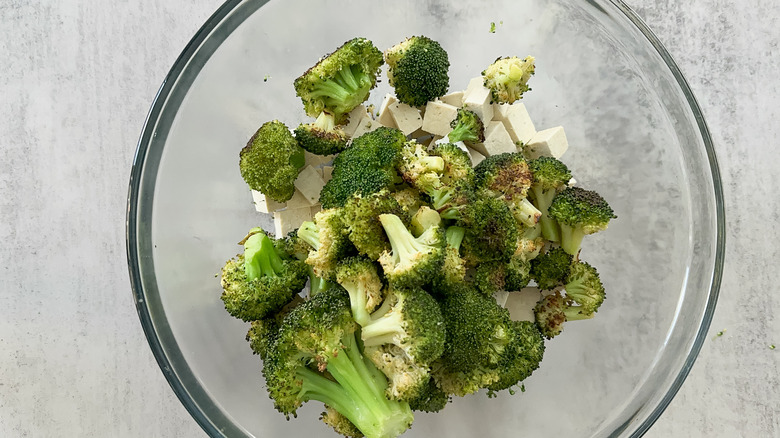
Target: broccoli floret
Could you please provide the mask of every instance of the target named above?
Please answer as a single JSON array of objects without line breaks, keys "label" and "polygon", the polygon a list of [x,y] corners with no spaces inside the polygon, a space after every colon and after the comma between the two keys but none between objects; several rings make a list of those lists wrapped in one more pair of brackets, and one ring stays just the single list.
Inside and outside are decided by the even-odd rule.
[{"label": "broccoli floret", "polygon": [[449,143],[456,143],[460,141],[476,143],[484,141],[484,126],[483,122],[475,112],[462,108],[458,108],[456,118],[452,121],[450,125],[453,129],[447,136]]},{"label": "broccoli floret", "polygon": [[430,154],[442,158],[444,162],[444,168],[441,174],[441,182],[446,185],[456,182],[464,182],[467,184],[472,184],[474,179],[474,173],[470,157],[463,149],[451,143],[439,143],[434,146]]},{"label": "broccoli floret", "polygon": [[293,296],[301,291],[306,284],[307,272],[305,264],[296,260],[283,260],[276,252],[272,240],[260,229],[253,229],[244,244],[244,254],[240,254],[226,263],[222,269],[221,282],[223,290],[221,298],[229,314],[245,321],[259,320],[277,311],[292,300]]},{"label": "broccoli floret", "polygon": [[561,233],[561,245],[566,252],[572,255],[577,255],[580,249],[582,240],[586,234],[591,234],[606,229],[610,220],[617,217],[610,206],[598,193],[577,187],[569,187],[555,195],[548,210],[548,215],[560,225]]},{"label": "broccoli floret", "polygon": [[367,437],[395,437],[409,428],[414,418],[407,403],[389,400],[384,395],[387,388],[387,381],[383,374],[361,353],[355,335],[357,325],[352,318],[348,298],[340,290],[334,289],[315,296],[310,300],[295,308],[284,318],[277,337],[269,347],[263,369],[267,387],[277,409],[289,417],[306,401],[315,400],[322,402],[342,415]]},{"label": "broccoli floret", "polygon": [[466,205],[461,211],[461,216],[457,224],[466,230],[462,248],[467,259],[472,265],[474,261],[501,260],[508,260],[516,251],[518,236],[518,226],[508,206],[501,200],[489,197],[481,197]]},{"label": "broccoli floret", "polygon": [[442,222],[441,218],[438,212],[427,206],[421,206],[413,216],[411,222],[411,231],[414,236],[418,237],[424,233],[429,228],[433,226],[441,226]]},{"label": "broccoli floret", "polygon": [[384,344],[377,346],[365,347],[365,354],[387,378],[389,384],[385,395],[392,400],[400,400],[408,402],[417,398],[431,380],[429,366],[416,363],[404,353],[402,349],[393,344]]},{"label": "broccoli floret", "polygon": [[535,206],[541,213],[540,221],[541,227],[541,234],[544,238],[553,242],[560,242],[560,233],[558,225],[554,220],[549,217],[548,212],[551,203],[557,192],[563,190],[571,179],[571,173],[565,164],[555,158],[543,156],[529,162],[529,167],[533,176],[533,181],[531,187],[530,196]]},{"label": "broccoli floret", "polygon": [[569,306],[571,301],[563,296],[560,292],[556,291],[554,293],[544,296],[536,305],[534,309],[535,322],[540,331],[545,338],[551,339],[562,332],[563,326],[567,319],[565,311]]},{"label": "broccoli floret", "polygon": [[323,208],[342,207],[354,194],[368,195],[384,189],[391,189],[395,183],[400,182],[396,169],[401,157],[401,150],[407,139],[401,131],[393,128],[380,127],[353,140],[352,145],[336,156],[331,180],[326,183],[320,194],[320,201]]},{"label": "broccoli floret", "polygon": [[304,149],[314,154],[321,155],[329,155],[336,154],[344,150],[347,146],[349,138],[345,132],[340,127],[336,126],[334,116],[327,112],[323,111],[312,124],[300,124],[295,130],[295,137],[299,145]]},{"label": "broccoli floret", "polygon": [[543,335],[549,339],[561,333],[565,321],[592,319],[605,298],[605,291],[595,268],[584,262],[574,262],[567,277],[565,286],[566,296],[564,296],[558,291],[543,298],[537,304],[534,310],[536,323]]},{"label": "broccoli floret", "polygon": [[407,141],[402,149],[398,170],[404,180],[417,186],[416,182],[425,175],[433,173],[436,178],[444,169],[445,164],[443,159],[438,156],[432,156],[427,153],[425,146],[413,140]]},{"label": "broccoli floret", "polygon": [[384,55],[388,68],[388,76],[389,84],[394,87],[396,96],[399,101],[415,107],[421,106],[432,100],[445,94],[449,86],[448,70],[450,65],[447,52],[443,49],[439,43],[424,36],[413,36],[387,50]]},{"label": "broccoli floret", "polygon": [[493,197],[503,200],[510,208],[516,220],[529,227],[533,227],[538,221],[542,213],[526,198],[533,179],[529,166],[522,154],[518,153],[503,153],[488,157],[477,165],[474,169],[476,185],[478,189],[483,190]]},{"label": "broccoli floret", "polygon": [[333,428],[336,433],[342,436],[350,438],[363,438],[365,435],[353,424],[344,416],[334,409],[329,406],[325,405],[326,410],[321,414],[320,418],[324,423]]},{"label": "broccoli floret", "polygon": [[530,273],[531,265],[530,261],[523,255],[514,254],[505,266],[506,274],[504,281],[505,283],[505,290],[510,291],[518,291],[528,285],[531,279]]},{"label": "broccoli floret", "polygon": [[530,262],[531,266],[530,272],[531,278],[535,280],[538,287],[542,290],[551,290],[563,285],[571,269],[573,257],[561,248],[557,247],[551,249]]},{"label": "broccoli floret", "polygon": [[306,113],[312,117],[318,117],[324,110],[334,115],[336,123],[342,123],[350,111],[367,99],[371,89],[375,86],[380,67],[383,63],[382,53],[374,46],[372,42],[364,38],[355,38],[347,42],[330,54],[322,58],[316,65],[312,67],[294,81],[295,92],[302,100]]},{"label": "broccoli floret", "polygon": [[246,338],[250,345],[250,347],[254,354],[258,354],[264,361],[266,359],[269,346],[275,339],[278,334],[279,328],[279,321],[275,318],[271,317],[253,321],[252,320],[250,328],[247,333]]},{"label": "broccoli floret", "polygon": [[423,234],[416,238],[409,231],[398,216],[390,214],[383,214],[378,217],[391,243],[392,252],[383,252],[379,259],[386,278],[397,287],[418,287],[430,282],[442,265],[444,257],[444,233],[441,227],[434,226],[426,230]]},{"label": "broccoli floret", "polygon": [[488,385],[489,397],[495,392],[511,388],[531,375],[539,366],[543,358],[545,347],[543,337],[538,328],[532,321],[511,321],[510,325],[514,334],[514,339],[506,348],[498,367],[499,371],[497,381]]},{"label": "broccoli floret", "polygon": [[512,103],[520,99],[525,92],[530,90],[527,84],[530,78],[535,72],[535,57],[529,56],[521,60],[516,57],[499,58],[485,70],[481,73],[484,79],[484,86],[491,90],[492,103]]},{"label": "broccoli floret", "polygon": [[465,229],[458,226],[450,226],[445,231],[445,237],[446,245],[443,265],[441,271],[435,278],[433,285],[433,291],[440,295],[448,294],[455,288],[457,284],[464,281],[466,273],[466,262],[460,255],[460,247],[465,234]]},{"label": "broccoli floret", "polygon": [[274,239],[274,245],[277,253],[281,258],[288,259],[295,259],[305,261],[308,256],[309,252],[312,248],[308,243],[298,237],[297,233],[298,229],[296,228],[288,233],[284,238]]},{"label": "broccoli floret", "polygon": [[404,212],[411,216],[422,206],[425,204],[425,200],[423,200],[422,195],[419,190],[413,187],[405,187],[392,193],[392,196],[397,200]]},{"label": "broccoli floret", "polygon": [[505,290],[507,273],[506,270],[507,266],[506,262],[493,260],[494,261],[487,261],[478,265],[474,274],[474,284],[477,289],[487,296],[491,296],[496,292]]},{"label": "broccoli floret", "polygon": [[292,198],[295,191],[294,183],[298,176],[300,168],[305,165],[304,151],[298,144],[289,129],[281,122],[275,120],[263,124],[255,133],[244,148],[240,152],[240,160],[239,164],[241,176],[251,189],[259,191],[278,202],[285,202]]},{"label": "broccoli floret", "polygon": [[450,396],[440,389],[436,384],[434,379],[428,379],[428,383],[421,387],[417,397],[409,401],[410,407],[413,411],[434,412],[439,412],[451,401]]},{"label": "broccoli floret", "polygon": [[381,191],[364,196],[356,195],[349,199],[343,209],[344,224],[348,227],[349,238],[359,253],[363,254],[374,260],[378,260],[382,253],[391,249],[389,241],[379,220],[380,214],[394,214],[400,218],[405,225],[411,225],[408,215],[394,197],[386,190]]},{"label": "broccoli floret", "polygon": [[297,232],[298,237],[308,243],[312,248],[305,262],[312,267],[316,276],[327,280],[335,281],[337,262],[355,250],[347,236],[347,230],[343,222],[343,210],[338,208],[333,208],[319,211],[314,218],[314,222],[308,221],[303,222]]},{"label": "broccoli floret", "polygon": [[349,293],[352,315],[356,322],[362,326],[368,324],[371,318],[370,314],[382,301],[382,283],[374,263],[367,259],[356,257],[351,257],[340,261],[336,275],[336,281]]}]

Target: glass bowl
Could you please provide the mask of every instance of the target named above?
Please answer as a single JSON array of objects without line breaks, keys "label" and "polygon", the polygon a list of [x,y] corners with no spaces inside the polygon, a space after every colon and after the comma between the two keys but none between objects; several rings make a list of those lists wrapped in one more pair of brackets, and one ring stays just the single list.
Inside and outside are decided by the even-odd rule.
[{"label": "glass bowl", "polygon": [[[581,185],[601,192],[619,215],[607,231],[587,238],[582,251],[599,270],[609,295],[594,321],[569,323],[563,335],[549,342],[542,366],[525,383],[525,392],[488,399],[482,394],[457,399],[440,414],[418,414],[408,437],[640,436],[652,425],[678,390],[695,360],[709,325],[717,297],[724,254],[724,219],[721,183],[710,137],[698,106],[684,78],[656,37],[626,5],[619,0],[387,1],[230,0],[209,19],[179,57],[157,95],[140,140],[130,182],[127,223],[128,259],[137,310],[150,345],[173,390],[203,429],[213,437],[325,436],[329,430],[318,420],[321,404],[309,402],[290,423],[274,409],[262,382],[260,358],[251,354],[244,338],[248,325],[227,315],[220,300],[218,269],[240,249],[235,244],[251,226],[273,229],[271,219],[254,211],[251,195],[238,172],[238,151],[262,122],[276,118],[294,127],[305,118],[291,82],[318,58],[354,36],[365,36],[384,49],[411,35],[423,34],[441,42],[450,55],[451,90],[465,89],[467,82],[498,56],[534,54],[538,70],[524,101],[538,129],[564,125],[570,145],[564,159]],[[372,94],[369,102],[377,104],[389,88],[385,80]]]}]

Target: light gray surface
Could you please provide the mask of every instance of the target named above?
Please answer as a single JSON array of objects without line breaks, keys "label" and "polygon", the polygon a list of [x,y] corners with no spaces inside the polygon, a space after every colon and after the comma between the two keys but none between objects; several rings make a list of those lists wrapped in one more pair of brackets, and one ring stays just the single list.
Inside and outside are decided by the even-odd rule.
[{"label": "light gray surface", "polygon": [[[124,248],[124,225],[126,186],[135,145],[148,107],[164,75],[193,33],[221,2],[212,0],[198,2],[147,0],[133,2],[29,1],[0,2],[0,139],[0,310],[0,436],[128,436],[204,436],[165,382],[147,346],[130,295]],[[734,0],[673,1],[669,0],[636,0],[631,2],[675,57],[697,95],[713,135],[723,175],[728,223],[726,270],[716,317],[702,353],[679,394],[647,437],[780,436],[780,380],[780,350],[769,350],[770,343],[780,344],[780,319],[772,313],[779,306],[775,283],[780,200],[774,193],[775,171],[780,165],[775,149],[780,129],[778,31],[780,7],[770,0],[757,0],[749,10]]]}]

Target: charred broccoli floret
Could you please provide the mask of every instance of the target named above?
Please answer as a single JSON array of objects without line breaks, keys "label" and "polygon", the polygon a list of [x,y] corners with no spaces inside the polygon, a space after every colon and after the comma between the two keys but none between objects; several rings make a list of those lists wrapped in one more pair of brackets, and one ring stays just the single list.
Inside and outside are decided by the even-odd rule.
[{"label": "charred broccoli floret", "polygon": [[617,217],[611,207],[598,193],[577,187],[568,187],[554,196],[548,211],[549,216],[560,224],[561,234],[561,245],[566,252],[572,255],[577,255],[580,249],[582,241],[585,235],[594,233],[606,229],[610,220]]},{"label": "charred broccoli floret", "polygon": [[544,238],[553,242],[560,242],[560,233],[558,225],[555,221],[549,217],[548,211],[553,199],[558,192],[564,189],[572,177],[571,173],[565,164],[555,158],[543,156],[529,162],[529,167],[533,176],[533,181],[531,187],[530,196],[535,206],[541,213],[540,221],[541,227],[541,234]]},{"label": "charred broccoli floret", "polygon": [[529,227],[533,227],[538,221],[542,213],[526,198],[533,179],[529,166],[522,154],[518,153],[503,153],[488,157],[477,165],[474,169],[476,187],[486,192],[491,196],[503,200],[509,206],[516,220]]},{"label": "charred broccoli floret", "polygon": [[418,287],[430,282],[442,265],[444,257],[444,233],[440,226],[434,226],[426,230],[423,234],[416,238],[411,233],[405,226],[398,216],[390,214],[382,214],[379,218],[391,244],[392,251],[383,253],[378,259],[383,269],[385,277],[396,287]]},{"label": "charred broccoli floret", "polygon": [[344,150],[347,146],[349,138],[343,130],[335,124],[335,119],[333,114],[323,111],[313,123],[306,124],[302,123],[294,131],[297,142],[304,149],[314,154],[321,155],[329,155],[336,154]]}]

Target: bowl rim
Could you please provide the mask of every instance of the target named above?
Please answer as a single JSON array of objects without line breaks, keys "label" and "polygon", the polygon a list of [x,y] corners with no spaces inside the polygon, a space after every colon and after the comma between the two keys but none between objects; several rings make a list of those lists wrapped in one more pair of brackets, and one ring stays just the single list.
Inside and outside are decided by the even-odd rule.
[{"label": "bowl rim", "polygon": [[[196,400],[196,396],[187,389],[171,363],[171,357],[166,354],[151,315],[144,290],[139,261],[139,250],[136,232],[138,226],[137,213],[144,167],[155,131],[156,124],[180,75],[211,34],[239,5],[248,0],[226,0],[204,23],[186,45],[169,70],[155,96],[143,126],[134,157],[129,181],[126,220],[126,250],[131,286],[136,308],[143,331],[155,358],[168,383],[185,408],[207,434],[214,437],[227,437],[225,427],[217,427],[209,418]],[[643,436],[663,413],[677,393],[691,370],[706,339],[719,295],[725,258],[725,205],[719,167],[712,138],[699,104],[681,70],[661,41],[637,13],[622,0],[605,0],[615,6],[642,34],[661,57],[671,72],[691,109],[703,142],[711,175],[715,200],[715,254],[709,291],[699,327],[682,366],[666,392],[644,421],[630,434],[632,438]],[[200,396],[207,396],[206,391],[199,387]],[[270,0],[259,0],[259,8]]]}]

